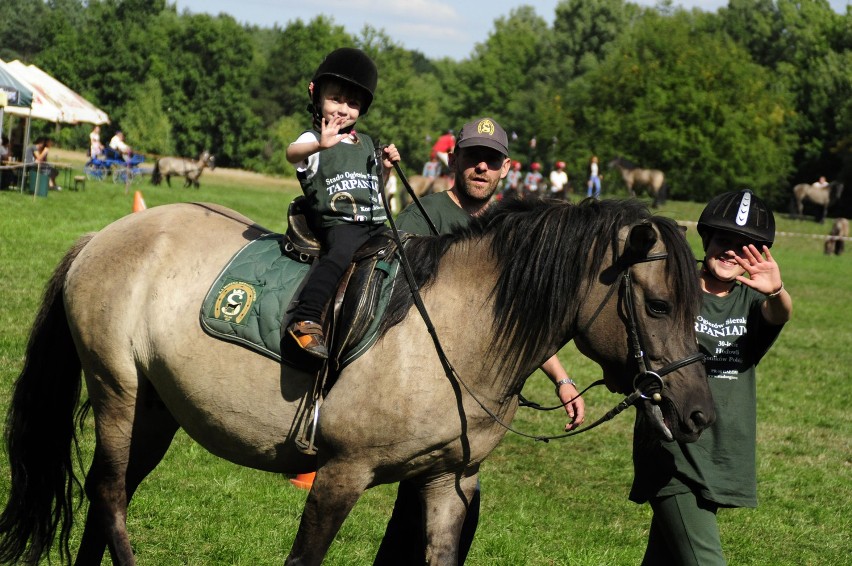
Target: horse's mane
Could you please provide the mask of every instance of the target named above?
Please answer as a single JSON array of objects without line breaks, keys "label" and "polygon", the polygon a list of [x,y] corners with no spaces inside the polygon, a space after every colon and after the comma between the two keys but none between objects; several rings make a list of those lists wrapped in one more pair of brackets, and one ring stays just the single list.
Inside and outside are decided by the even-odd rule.
[{"label": "horse's mane", "polygon": [[[490,238],[491,252],[498,262],[499,276],[490,292],[494,300],[494,331],[493,350],[514,367],[525,367],[543,354],[541,347],[551,341],[547,338],[562,325],[566,313],[576,313],[585,298],[576,292],[600,272],[607,248],[616,245],[618,232],[621,227],[648,220],[657,226],[669,254],[666,277],[673,288],[674,300],[685,308],[679,309],[678,327],[689,328],[697,314],[700,294],[695,273],[695,259],[680,229],[673,220],[658,216],[652,216],[645,205],[635,200],[620,201],[587,199],[577,205],[541,199],[512,199],[491,207],[488,213],[472,221],[468,228],[452,234],[410,239],[405,250],[419,288],[427,288],[437,276],[440,259],[452,245],[469,240]],[[396,285],[380,332],[385,332],[408,315],[413,301],[408,285]]]},{"label": "horse's mane", "polygon": [[630,170],[638,168],[638,165],[631,161],[623,157],[619,156],[612,160],[624,168]]}]

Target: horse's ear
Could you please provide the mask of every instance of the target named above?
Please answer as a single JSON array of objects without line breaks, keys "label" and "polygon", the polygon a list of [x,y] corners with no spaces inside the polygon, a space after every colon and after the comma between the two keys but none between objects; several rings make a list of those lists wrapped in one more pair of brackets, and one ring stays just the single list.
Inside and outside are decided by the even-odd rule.
[{"label": "horse's ear", "polygon": [[646,257],[651,249],[657,241],[657,235],[653,227],[650,223],[640,223],[631,227],[627,240],[625,251],[625,255],[631,257]]}]

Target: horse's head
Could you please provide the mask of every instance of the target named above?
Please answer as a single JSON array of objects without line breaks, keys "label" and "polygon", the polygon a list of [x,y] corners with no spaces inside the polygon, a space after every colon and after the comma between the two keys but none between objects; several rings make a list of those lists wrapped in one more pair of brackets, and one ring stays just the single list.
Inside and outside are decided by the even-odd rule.
[{"label": "horse's head", "polygon": [[207,167],[211,169],[211,170],[215,169],[215,158],[208,150],[204,150],[200,155],[198,160],[201,167]]},{"label": "horse's head", "polygon": [[608,389],[628,395],[640,391],[637,408],[665,439],[687,442],[696,440],[700,432],[715,420],[715,411],[702,359],[698,351],[694,322],[700,303],[700,290],[695,270],[695,260],[682,233],[673,221],[653,216],[649,221],[622,227],[600,274],[598,281],[591,284],[586,302],[580,309],[575,341],[580,351],[601,365]]},{"label": "horse's head", "polygon": [[830,202],[833,204],[840,200],[844,189],[844,184],[838,181],[834,181],[829,184],[830,192]]}]

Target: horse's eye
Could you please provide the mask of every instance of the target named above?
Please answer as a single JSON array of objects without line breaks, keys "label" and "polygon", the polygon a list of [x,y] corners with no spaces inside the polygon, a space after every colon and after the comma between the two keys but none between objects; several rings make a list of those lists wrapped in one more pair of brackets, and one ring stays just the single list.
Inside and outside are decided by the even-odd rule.
[{"label": "horse's eye", "polygon": [[667,302],[660,300],[649,300],[646,304],[649,314],[653,316],[661,316],[669,314],[670,310],[670,306]]}]

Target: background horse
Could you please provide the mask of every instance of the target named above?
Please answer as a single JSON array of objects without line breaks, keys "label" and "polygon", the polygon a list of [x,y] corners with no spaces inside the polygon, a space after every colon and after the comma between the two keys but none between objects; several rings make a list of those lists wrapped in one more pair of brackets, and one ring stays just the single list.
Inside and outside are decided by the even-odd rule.
[{"label": "background horse", "polygon": [[[700,299],[693,254],[674,220],[653,216],[636,201],[592,201],[577,205],[530,200],[500,204],[459,234],[411,239],[406,248],[423,301],[454,373],[445,371],[405,282],[397,282],[376,345],[342,371],[322,403],[317,434],[318,457],[300,453],[295,441],[306,418],[315,374],[285,366],[236,344],[210,338],[199,325],[199,309],[211,283],[238,250],[267,231],[241,215],[218,206],[187,203],[155,207],[122,218],[97,233],[80,239],[55,269],[36,319],[10,403],[6,434],[11,480],[9,498],[0,520],[0,562],[43,560],[58,534],[63,559],[68,560],[75,479],[73,459],[82,370],[94,419],[96,447],[85,483],[89,509],[76,563],[100,564],[106,547],[116,565],[136,564],[125,522],[130,500],[140,483],[160,462],[179,427],[210,452],[244,466],[280,473],[300,473],[319,468],[287,563],[319,565],[346,516],[367,487],[408,479],[419,485],[424,501],[427,549],[431,564],[456,564],[459,530],[476,486],[479,466],[507,431],[493,416],[509,424],[518,408],[518,393],[529,375],[570,340],[599,365],[609,390],[630,393],[634,375],[650,376],[659,398],[647,392],[635,402],[664,438],[689,442],[716,418],[703,366],[696,362],[694,325]],[[637,373],[647,365],[664,377]]]},{"label": "background horse", "polygon": [[[406,178],[414,193],[419,197],[438,192],[447,191],[450,187],[450,177],[446,176],[430,177],[419,175],[415,175]],[[410,196],[404,186],[399,182],[394,181],[386,184],[386,189],[391,206],[392,211],[395,213],[401,212],[406,206],[412,202]],[[396,175],[391,175],[394,179]]]},{"label": "background horse", "polygon": [[653,200],[652,206],[656,208],[661,204],[665,202],[666,196],[665,174],[661,171],[656,169],[643,169],[628,160],[621,157],[616,157],[609,164],[609,168],[615,168],[619,170],[626,186],[631,197],[636,197],[634,187],[639,186],[643,186],[647,188],[649,194]]},{"label": "background horse", "polygon": [[833,254],[840,255],[845,251],[845,242],[849,235],[849,221],[845,218],[837,218],[833,224],[828,237],[825,239],[824,250],[825,254],[829,255]]},{"label": "background horse", "polygon": [[809,202],[822,207],[822,210],[815,215],[815,220],[819,222],[823,222],[828,212],[828,208],[833,205],[841,198],[844,186],[841,182],[833,181],[827,186],[822,187],[807,183],[798,184],[793,187],[793,195],[796,206],[796,210],[799,218],[803,218],[804,203]]},{"label": "background horse", "polygon": [[171,189],[170,176],[185,176],[185,182],[184,187],[186,188],[192,185],[196,188],[200,188],[199,178],[202,172],[205,167],[215,168],[215,158],[209,152],[205,150],[196,161],[184,158],[172,157],[164,157],[157,160],[152,174],[151,181],[152,185],[159,185],[164,176],[167,183]]}]

